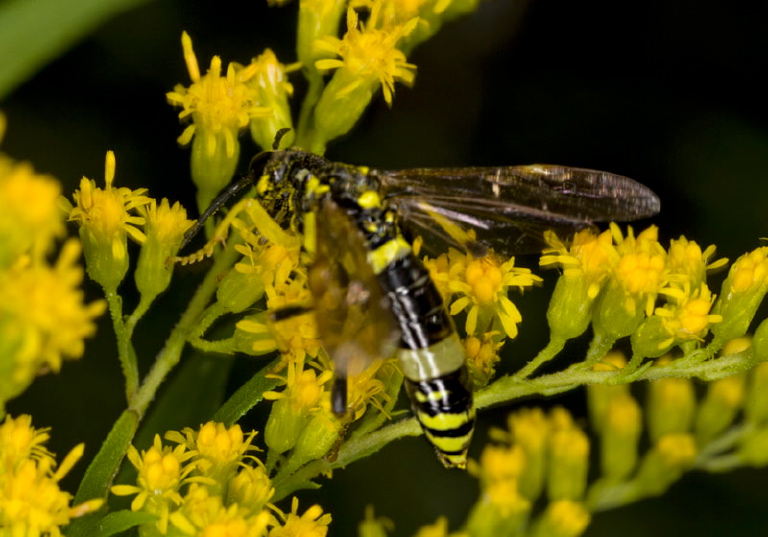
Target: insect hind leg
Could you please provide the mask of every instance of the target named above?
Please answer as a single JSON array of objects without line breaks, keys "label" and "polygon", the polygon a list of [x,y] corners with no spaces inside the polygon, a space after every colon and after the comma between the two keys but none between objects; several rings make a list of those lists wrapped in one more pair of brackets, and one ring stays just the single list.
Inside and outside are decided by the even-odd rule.
[{"label": "insect hind leg", "polygon": [[255,176],[249,173],[227,187],[210,205],[203,213],[196,222],[185,234],[181,245],[180,250],[184,248],[200,231],[204,226],[207,220],[231,200],[235,196],[247,187],[252,186],[255,182]]}]

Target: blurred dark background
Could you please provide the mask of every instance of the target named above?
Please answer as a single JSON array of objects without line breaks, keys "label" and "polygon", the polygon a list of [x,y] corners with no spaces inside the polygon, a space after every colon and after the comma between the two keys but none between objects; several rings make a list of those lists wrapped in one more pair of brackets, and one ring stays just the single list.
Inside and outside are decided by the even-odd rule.
[{"label": "blurred dark background", "polygon": [[[488,0],[471,16],[451,24],[413,53],[419,71],[413,89],[398,85],[392,109],[378,101],[353,133],[329,148],[329,158],[384,168],[439,165],[499,165],[544,162],[603,169],[630,176],[652,187],[662,198],[662,212],[655,220],[665,241],[683,234],[703,245],[717,243],[719,253],[732,259],[759,244],[766,231],[768,132],[765,92],[768,4],[744,2],[597,2]],[[164,0],[147,4],[108,21],[0,103],[9,123],[2,150],[58,177],[70,193],[83,174],[102,183],[105,150],[116,150],[118,186],[148,187],[151,194],[193,206],[194,193],[188,179],[188,152],[175,142],[182,129],[163,95],[178,83],[189,83],[179,44],[182,30],[190,32],[203,70],[215,53],[227,61],[246,62],[269,45],[284,62],[294,61],[295,5],[273,10],[259,2]],[[331,535],[352,535],[367,503],[395,521],[398,535],[411,535],[420,524],[430,523],[443,513],[456,529],[478,494],[475,480],[459,472],[443,471],[423,439],[406,439],[341,472],[318,493],[304,494],[303,509],[316,500],[334,515]],[[585,535],[670,536],[682,534],[747,536],[768,530],[766,470],[746,469],[723,475],[692,473],[663,497],[598,515]],[[65,365],[60,375],[40,378],[24,396],[8,404],[10,413],[32,412],[36,426],[53,426],[52,450],[61,456],[83,440],[92,456],[125,403],[110,325],[104,321],[84,360]],[[544,314],[547,292],[539,288],[518,299],[525,318],[519,340],[508,345],[508,368],[520,367],[545,343]],[[139,355],[153,357],[176,318],[155,313],[158,321],[141,323]],[[489,425],[502,425],[508,409],[482,413],[473,451],[477,457]],[[544,405],[564,404],[583,417],[583,392],[578,390],[567,397],[544,401]],[[176,312],[185,302],[184,293],[163,298],[162,310]],[[179,287],[191,292],[199,272],[193,269],[179,276]],[[255,148],[244,139],[243,166]],[[520,264],[536,268],[536,258],[520,258]],[[132,308],[131,282],[126,283],[126,300]],[[573,346],[574,360],[585,348],[577,342]],[[77,473],[66,484],[75,487]]]}]

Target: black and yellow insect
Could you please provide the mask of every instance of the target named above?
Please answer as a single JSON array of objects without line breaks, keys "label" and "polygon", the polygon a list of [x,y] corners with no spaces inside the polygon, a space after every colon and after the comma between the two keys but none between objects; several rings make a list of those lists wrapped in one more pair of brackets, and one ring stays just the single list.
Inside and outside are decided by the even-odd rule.
[{"label": "black and yellow insect", "polygon": [[[484,168],[456,168],[383,171],[333,162],[299,149],[259,153],[252,161],[249,174],[222,194],[188,235],[193,235],[207,217],[242,189],[255,184],[257,198],[275,220],[292,226],[304,236],[304,247],[313,259],[308,274],[320,336],[337,369],[332,396],[334,412],[345,413],[347,365],[354,360],[395,355],[399,359],[414,413],[444,466],[464,468],[474,425],[475,413],[462,347],[439,292],[405,236],[422,236],[426,245],[446,244],[475,253],[492,248],[501,254],[529,251],[540,245],[544,229],[573,231],[599,221],[630,220],[651,216],[659,211],[659,200],[651,190],[630,179],[605,172],[548,165]],[[456,230],[473,230],[471,242],[461,241]],[[288,310],[277,315],[296,313]]]}]

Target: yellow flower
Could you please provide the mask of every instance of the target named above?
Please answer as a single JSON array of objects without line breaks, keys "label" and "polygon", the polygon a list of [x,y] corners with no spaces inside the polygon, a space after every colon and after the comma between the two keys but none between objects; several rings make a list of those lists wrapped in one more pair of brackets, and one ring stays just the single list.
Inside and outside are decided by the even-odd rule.
[{"label": "yellow flower", "polygon": [[102,506],[103,500],[92,500],[70,508],[72,496],[59,488],[59,482],[71,469],[83,454],[84,447],[81,443],[65,457],[58,469],[54,471],[56,460],[41,444],[48,439],[47,429],[37,430],[31,427],[31,417],[21,416],[15,420],[8,415],[0,430],[0,507],[0,527],[6,536],[38,536],[42,535],[61,536],[60,527],[69,524],[72,519],[97,510]]},{"label": "yellow flower", "polygon": [[666,253],[658,241],[658,228],[651,226],[635,237],[632,228],[628,228],[628,235],[623,237],[618,227],[613,223],[611,227],[620,257],[612,275],[625,294],[624,308],[629,312],[633,312],[639,309],[650,315],[658,292],[664,284],[667,270],[666,261]]},{"label": "yellow flower", "polygon": [[248,507],[252,513],[256,513],[264,507],[267,506],[275,491],[264,465],[257,459],[252,459],[257,463],[256,466],[245,465],[241,466],[240,470],[234,478],[230,479],[227,485],[226,498],[229,503],[238,503],[239,505]]},{"label": "yellow flower", "polygon": [[710,262],[715,253],[716,249],[714,245],[710,245],[703,252],[697,243],[682,236],[678,239],[670,241],[667,259],[668,270],[672,278],[672,285],[678,282],[674,275],[683,275],[683,281],[689,283],[692,289],[698,289],[706,280],[706,273],[724,267],[729,260],[723,258]]},{"label": "yellow flower", "polygon": [[49,433],[50,428],[34,429],[31,424],[32,420],[31,415],[21,415],[15,419],[7,414],[5,420],[0,427],[0,475],[4,471],[15,466],[18,462],[28,458],[37,460],[53,456],[44,446],[50,437]]},{"label": "yellow flower", "polygon": [[354,125],[370,102],[375,92],[382,87],[386,103],[391,106],[395,81],[411,84],[415,76],[415,65],[407,63],[405,54],[397,48],[398,41],[414,29],[419,19],[413,19],[398,27],[384,30],[359,23],[359,17],[353,8],[347,10],[347,31],[342,40],[330,34],[316,40],[313,49],[320,54],[338,55],[341,59],[322,59],[315,62],[315,67],[320,70],[337,69],[324,91],[314,111],[316,138],[309,149],[322,155],[328,141],[347,133]]},{"label": "yellow flower", "polygon": [[709,313],[715,299],[705,283],[701,283],[701,287],[692,292],[687,287],[684,291],[669,289],[660,290],[673,300],[666,305],[655,310],[654,314],[662,318],[664,328],[671,338],[659,343],[659,348],[665,348],[672,344],[692,340],[702,341],[711,324],[721,322],[723,316]]},{"label": "yellow flower", "polygon": [[325,390],[324,386],[332,377],[332,372],[327,370],[318,375],[313,368],[304,369],[303,363],[299,361],[292,361],[288,364],[286,378],[275,375],[267,375],[268,378],[277,378],[287,386],[282,392],[267,391],[263,398],[271,400],[286,399],[290,400],[293,411],[304,415],[308,415],[320,409],[320,402]]},{"label": "yellow flower", "polygon": [[[276,133],[282,129],[292,129],[281,138],[281,147],[290,147],[294,139],[294,134],[289,101],[288,99],[293,93],[293,87],[287,80],[287,73],[297,67],[287,67],[278,61],[272,49],[267,49],[243,69],[254,74],[250,76],[249,85],[255,89],[255,105],[271,110],[271,114],[254,116],[250,122],[250,132],[255,142],[264,150],[272,149]],[[242,78],[249,78],[245,73]]]},{"label": "yellow flower", "polygon": [[500,361],[499,351],[503,345],[503,342],[494,342],[493,338],[499,336],[498,332],[494,331],[483,335],[482,339],[472,336],[466,338],[463,343],[465,348],[468,368],[473,389],[477,390],[487,385],[493,377],[495,373],[495,366]]},{"label": "yellow flower", "polygon": [[611,231],[606,231],[597,235],[592,229],[586,229],[576,233],[569,244],[565,243],[552,231],[545,231],[544,238],[549,247],[543,250],[539,266],[546,267],[556,266],[563,269],[563,275],[566,279],[577,278],[582,278],[586,279],[587,294],[588,298],[593,299],[597,296],[603,283],[610,273],[612,268],[618,262],[618,255],[613,245]]},{"label": "yellow flower", "polygon": [[36,174],[29,163],[18,163],[0,153],[0,267],[7,267],[15,258],[27,252],[37,259],[51,250],[53,240],[64,233],[64,225],[57,203],[61,190],[59,183],[52,176]]},{"label": "yellow flower", "polygon": [[187,476],[194,470],[194,465],[186,463],[196,454],[188,450],[182,443],[174,448],[163,446],[160,436],[156,435],[152,446],[140,454],[135,447],[129,446],[127,453],[128,459],[138,471],[137,485],[116,485],[111,488],[113,494],[120,496],[137,494],[130,506],[133,511],[144,511],[158,515],[157,528],[164,534],[167,530],[170,511],[181,505],[183,499],[180,492],[183,484],[194,479]]},{"label": "yellow flower", "polygon": [[145,234],[136,227],[145,223],[145,218],[131,214],[134,209],[150,203],[150,198],[143,195],[147,189],[113,188],[115,169],[115,154],[109,150],[106,155],[105,172],[106,189],[97,188],[95,181],[82,177],[79,189],[72,195],[76,205],[69,212],[68,220],[78,222],[89,276],[107,289],[115,289],[122,280],[128,268],[127,236],[142,244],[146,239]]},{"label": "yellow flower", "polygon": [[356,420],[361,418],[370,404],[385,413],[383,402],[387,402],[391,399],[387,393],[388,386],[380,377],[388,378],[396,367],[393,360],[383,360],[379,359],[374,361],[363,371],[358,374],[350,375],[348,379],[348,408],[351,412],[352,420]]},{"label": "yellow flower", "polygon": [[768,247],[760,247],[739,257],[731,267],[728,275],[723,284],[720,296],[713,309],[715,314],[722,314],[723,321],[712,328],[715,338],[709,347],[715,351],[728,341],[744,335],[747,331],[752,320],[768,289]]},{"label": "yellow flower", "polygon": [[257,432],[255,430],[244,437],[241,427],[236,424],[228,428],[221,423],[207,422],[196,431],[190,428],[184,428],[181,432],[170,431],[165,434],[166,439],[184,446],[194,454],[193,463],[198,473],[212,479],[216,484],[212,486],[220,493],[223,489],[225,483],[234,476],[246,453],[259,450],[251,444]]},{"label": "yellow flower", "polygon": [[323,514],[322,508],[318,505],[314,505],[308,509],[300,517],[298,514],[298,499],[294,497],[292,501],[292,505],[291,512],[286,515],[281,513],[280,514],[283,521],[281,526],[277,526],[270,531],[269,537],[325,537],[328,531],[328,527],[332,518],[330,514]]},{"label": "yellow flower", "polygon": [[279,379],[287,385],[282,392],[269,391],[264,393],[264,399],[275,401],[269,416],[264,433],[267,446],[276,453],[282,453],[294,447],[301,433],[309,422],[312,416],[322,410],[321,401],[328,398],[328,394],[325,389],[325,385],[332,377],[332,371],[325,371],[318,376],[314,369],[304,369],[303,361],[296,361],[292,360],[288,363],[286,378],[273,375],[268,376]]},{"label": "yellow flower", "polygon": [[240,131],[248,126],[252,118],[272,115],[272,110],[256,105],[257,98],[256,90],[247,83],[256,72],[232,63],[228,65],[226,75],[222,77],[222,62],[218,56],[213,56],[208,72],[202,77],[189,35],[185,31],[181,36],[184,56],[192,84],[188,88],[178,84],[166,97],[170,104],[184,108],[179,114],[181,120],[191,118],[192,124],[187,127],[177,141],[184,146],[194,139],[192,151],[192,178],[198,188],[198,206],[201,210],[207,208],[218,192],[232,179],[239,156],[240,147],[237,138]]},{"label": "yellow flower", "polygon": [[[303,361],[307,355],[314,358],[318,356],[322,343],[320,339],[314,315],[310,311],[272,324],[272,328],[278,349],[283,353],[285,360]],[[267,297],[267,307],[272,311],[277,311],[282,308],[311,303],[311,295],[304,282],[304,278],[298,279],[294,278],[286,282],[279,283],[274,286],[268,285],[265,290]]]},{"label": "yellow flower", "polygon": [[168,261],[177,253],[185,233],[195,222],[186,218],[186,210],[177,202],[171,206],[168,200],[163,198],[159,206],[153,198],[148,206],[139,208],[146,221],[145,233],[147,238],[142,247],[134,275],[138,289],[147,300],[153,298],[166,289],[170,283],[173,267]]},{"label": "yellow flower", "polygon": [[[599,359],[609,350],[615,340],[633,333],[646,316],[652,315],[657,296],[668,280],[668,269],[666,263],[666,253],[657,240],[658,229],[653,225],[635,236],[632,227],[628,228],[627,237],[623,236],[617,225],[611,223],[611,229],[619,257],[602,292],[597,297],[592,313],[592,320],[598,345],[591,350],[593,360]],[[633,372],[639,363],[632,362],[626,372]]]},{"label": "yellow flower", "polygon": [[591,516],[585,505],[579,502],[567,500],[558,500],[549,503],[537,523],[531,535],[534,537],[578,537],[585,531],[591,520]]},{"label": "yellow flower", "polygon": [[548,231],[543,235],[549,247],[544,249],[540,262],[541,267],[559,267],[564,271],[558,280],[547,311],[547,316],[552,342],[563,342],[581,335],[587,328],[592,319],[592,306],[613,268],[619,260],[609,230],[598,235],[589,228],[575,234],[572,240],[567,243],[558,238],[554,232]]},{"label": "yellow flower", "polygon": [[[342,59],[332,59],[318,60],[315,65],[319,69],[342,69],[357,76],[360,80],[354,85],[361,85],[372,80],[381,84],[386,102],[391,105],[395,81],[411,84],[414,79],[415,66],[406,62],[405,55],[395,47],[397,42],[412,31],[417,23],[417,19],[412,19],[397,27],[389,30],[380,30],[362,25],[355,10],[350,8],[347,12],[347,31],[342,40],[329,35],[315,42],[315,47],[319,50],[340,56]],[[348,86],[343,93],[349,93],[354,89]]]},{"label": "yellow flower", "polygon": [[86,305],[80,285],[83,277],[83,271],[76,263],[81,249],[76,240],[72,239],[63,245],[59,258],[53,267],[34,262],[27,256],[22,257],[9,269],[0,271],[0,353],[4,358],[2,374],[0,378],[0,404],[24,390],[38,374],[47,370],[58,372],[64,359],[79,359],[84,350],[84,339],[93,335],[95,331],[94,319],[105,311],[105,301],[97,301]]},{"label": "yellow flower", "polygon": [[520,290],[542,281],[539,277],[532,274],[530,270],[514,266],[514,257],[501,264],[493,253],[481,258],[475,258],[471,255],[453,259],[454,266],[449,270],[453,277],[449,283],[449,288],[452,292],[463,295],[450,305],[450,314],[455,315],[468,308],[468,312],[465,327],[467,335],[476,335],[479,329],[481,334],[489,331],[492,321],[497,318],[505,335],[514,339],[517,334],[517,324],[523,320],[518,309],[508,298],[509,287],[516,286]]},{"label": "yellow flower", "polygon": [[236,503],[225,504],[221,496],[213,494],[205,487],[193,483],[184,498],[184,503],[181,508],[170,514],[170,523],[184,535],[214,537],[266,537],[269,526],[276,523],[274,516],[265,510],[259,510],[254,513]]}]

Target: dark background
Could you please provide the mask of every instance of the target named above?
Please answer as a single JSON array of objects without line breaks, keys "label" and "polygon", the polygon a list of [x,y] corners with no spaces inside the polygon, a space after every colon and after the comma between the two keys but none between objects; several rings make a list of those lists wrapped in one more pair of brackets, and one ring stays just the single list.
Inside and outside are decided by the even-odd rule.
[{"label": "dark background", "polygon": [[[393,109],[378,101],[351,135],[329,148],[328,157],[383,168],[438,165],[499,165],[544,162],[603,169],[630,176],[652,187],[662,198],[662,214],[655,218],[665,242],[683,233],[704,245],[717,243],[720,254],[732,259],[758,245],[765,234],[768,164],[768,118],[765,95],[768,7],[748,2],[600,2],[488,0],[472,16],[447,26],[439,35],[416,50],[411,59],[419,68],[414,89],[397,86]],[[193,191],[188,180],[188,153],[174,142],[182,129],[163,95],[177,83],[189,84],[179,45],[181,30],[190,32],[203,70],[214,53],[226,61],[246,62],[269,45],[285,63],[292,61],[296,5],[270,10],[259,2],[162,1],[148,4],[109,21],[0,103],[9,123],[2,150],[58,177],[70,193],[83,174],[102,182],[105,150],[116,150],[118,186],[149,187],[151,194],[193,206]],[[444,513],[456,529],[478,493],[475,480],[459,472],[442,471],[423,439],[406,439],[336,475],[321,492],[302,495],[302,510],[315,500],[334,515],[332,535],[351,535],[367,504],[396,521],[397,535],[407,535]],[[682,534],[746,536],[768,531],[766,471],[746,469],[723,475],[690,474],[662,497],[598,515],[585,535],[670,536]],[[40,378],[25,395],[8,405],[11,414],[31,412],[37,426],[53,426],[52,449],[61,456],[79,441],[87,442],[87,457],[95,451],[124,405],[110,325],[103,323],[84,360],[66,365],[60,375]],[[544,316],[547,293],[539,288],[519,300],[525,318],[519,340],[509,344],[508,367],[518,368],[545,343]],[[153,356],[174,320],[155,313],[158,322],[142,322],[140,355]],[[177,278],[182,294],[165,297],[162,309],[177,312],[198,275],[193,269]],[[482,413],[473,451],[477,457],[489,424],[501,425],[507,410]],[[577,416],[583,414],[583,391],[544,404],[568,404]],[[243,163],[255,149],[244,140]],[[519,263],[535,268],[537,259],[525,258]],[[572,360],[584,351],[576,342]],[[126,283],[127,302],[132,301],[130,283]],[[78,476],[65,483],[74,488]]]}]

